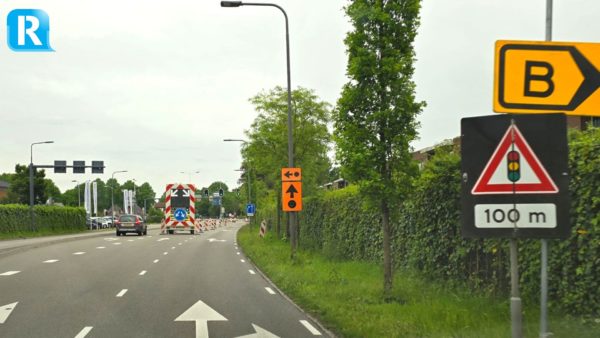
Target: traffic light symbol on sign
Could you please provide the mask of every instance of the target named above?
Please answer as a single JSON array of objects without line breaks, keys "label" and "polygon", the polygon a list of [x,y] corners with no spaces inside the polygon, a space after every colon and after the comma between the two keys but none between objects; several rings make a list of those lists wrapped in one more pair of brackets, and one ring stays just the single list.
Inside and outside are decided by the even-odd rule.
[{"label": "traffic light symbol on sign", "polygon": [[515,152],[514,150],[507,153],[507,159],[508,179],[512,182],[517,182],[520,178],[521,177],[520,172],[520,155],[516,150]]}]

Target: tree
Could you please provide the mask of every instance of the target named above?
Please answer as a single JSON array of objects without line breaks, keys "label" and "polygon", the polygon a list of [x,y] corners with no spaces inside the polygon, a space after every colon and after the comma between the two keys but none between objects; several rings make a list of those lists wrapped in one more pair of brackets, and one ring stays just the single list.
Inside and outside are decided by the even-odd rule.
[{"label": "tree", "polygon": [[[257,203],[257,212],[268,206],[280,212],[280,168],[288,166],[287,147],[287,90],[281,87],[276,87],[269,91],[259,93],[250,100],[259,114],[246,133],[249,141],[242,149],[243,167],[249,170],[251,181],[251,189],[252,201]],[[311,90],[300,87],[292,91],[295,166],[302,168],[303,176],[303,196],[309,196],[315,192],[317,188],[327,180],[327,173],[330,166],[330,161],[327,155],[331,138],[327,126],[330,121],[330,105],[322,100]],[[294,252],[297,243],[290,243]],[[279,233],[279,223],[276,229]]]},{"label": "tree", "polygon": [[152,188],[149,183],[145,182],[143,184],[138,187],[137,186],[136,195],[136,199],[138,206],[143,207],[144,207],[144,201],[147,200],[146,203],[146,207],[154,205],[154,200],[156,196],[156,194]]},{"label": "tree", "polygon": [[343,177],[358,184],[361,193],[371,207],[376,207],[380,210],[383,235],[384,273],[384,296],[387,300],[391,295],[392,279],[390,207],[397,207],[409,190],[411,179],[415,172],[408,144],[416,138],[418,125],[416,118],[424,106],[424,102],[415,102],[415,85],[412,79],[414,71],[414,53],[413,44],[419,22],[420,0],[354,0],[345,9],[353,27],[345,39],[348,56],[347,75],[350,80],[343,88],[335,116],[335,138],[337,146],[337,156],[342,168]]},{"label": "tree", "polygon": [[[12,177],[7,198],[11,203],[29,204],[29,167],[25,165],[21,165],[17,164],[15,167],[15,173]],[[35,170],[34,175],[34,204],[44,204],[47,199],[45,177],[45,171],[43,170]]]},{"label": "tree", "polygon": [[46,195],[49,199],[51,198],[55,203],[59,202],[63,203],[62,195],[59,188],[57,187],[51,179],[44,179],[44,188]]}]

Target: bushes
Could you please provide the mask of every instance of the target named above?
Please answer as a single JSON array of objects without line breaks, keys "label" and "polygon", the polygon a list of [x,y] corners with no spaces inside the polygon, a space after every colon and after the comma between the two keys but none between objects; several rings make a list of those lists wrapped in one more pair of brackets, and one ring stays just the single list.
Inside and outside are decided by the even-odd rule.
[{"label": "bushes", "polygon": [[[55,232],[82,231],[86,229],[86,217],[84,209],[71,207],[62,207],[39,205],[35,205],[34,210],[36,231]],[[0,205],[0,233],[24,233],[31,232],[29,207],[25,205],[19,205],[14,204],[10,205]]]},{"label": "bushes", "polygon": [[[426,276],[455,283],[465,283],[473,288],[486,290],[498,294],[506,294],[509,288],[508,251],[508,241],[499,239],[477,240],[462,238],[460,232],[460,159],[458,155],[449,151],[440,151],[427,164],[416,181],[411,196],[394,210],[393,262],[398,267],[415,268],[423,272]],[[585,132],[571,132],[570,137],[570,149],[571,235],[568,240],[550,240],[549,277],[549,291],[550,307],[573,314],[596,315],[600,313],[600,129],[591,129]],[[331,257],[364,260],[381,261],[382,239],[380,221],[376,213],[363,209],[360,195],[355,188],[349,188],[328,193],[321,197],[306,201],[301,223],[301,242],[303,246],[321,250]],[[538,240],[519,240],[521,290],[525,299],[534,300],[539,297],[540,245]]]}]

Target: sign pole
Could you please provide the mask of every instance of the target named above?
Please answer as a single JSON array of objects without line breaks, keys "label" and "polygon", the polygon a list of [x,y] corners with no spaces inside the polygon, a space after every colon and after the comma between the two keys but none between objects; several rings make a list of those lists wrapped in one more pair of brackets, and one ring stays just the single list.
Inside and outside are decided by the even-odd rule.
[{"label": "sign pole", "polygon": [[510,259],[511,281],[511,296],[510,300],[511,318],[511,326],[512,338],[522,338],[522,305],[519,293],[518,259],[517,244],[516,238],[510,238]]},{"label": "sign pole", "polygon": [[[548,277],[547,273],[548,267],[548,239],[541,239],[541,260],[540,283],[541,283],[540,290],[541,293],[540,298],[540,337],[544,338],[548,337],[547,308],[548,284]],[[553,7],[553,0],[546,0],[546,16],[545,39],[547,41],[552,41],[552,29]]]}]

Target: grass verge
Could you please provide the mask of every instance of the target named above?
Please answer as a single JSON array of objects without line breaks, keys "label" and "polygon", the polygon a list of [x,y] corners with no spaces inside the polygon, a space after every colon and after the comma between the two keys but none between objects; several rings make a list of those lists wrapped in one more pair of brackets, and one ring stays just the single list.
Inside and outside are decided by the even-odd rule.
[{"label": "grass verge", "polygon": [[[246,225],[238,233],[238,242],[246,254],[276,285],[306,311],[316,317],[329,329],[340,336],[351,337],[510,337],[509,299],[496,299],[472,293],[468,290],[451,287],[425,279],[414,272],[395,271],[393,295],[397,302],[385,303],[382,297],[382,267],[372,263],[352,261],[337,261],[328,259],[318,252],[300,250],[294,263],[289,260],[289,244],[273,237],[269,234],[263,239],[259,238],[257,228],[252,233]],[[550,319],[550,327],[554,337],[600,337],[600,319],[590,321],[553,314]],[[525,304],[524,313],[525,337],[538,337],[539,313],[536,304]]]}]

